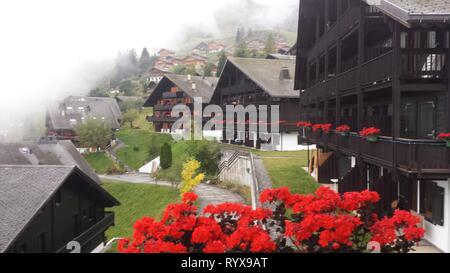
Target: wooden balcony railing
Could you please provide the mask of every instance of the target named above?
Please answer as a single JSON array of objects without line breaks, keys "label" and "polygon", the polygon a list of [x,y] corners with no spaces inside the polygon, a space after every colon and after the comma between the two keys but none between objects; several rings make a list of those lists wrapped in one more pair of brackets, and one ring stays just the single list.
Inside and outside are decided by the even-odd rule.
[{"label": "wooden balcony railing", "polygon": [[300,133],[305,141],[334,150],[338,150],[346,154],[354,156],[360,155],[366,161],[389,167],[393,166],[394,149],[395,149],[397,158],[396,167],[403,171],[414,173],[450,173],[450,148],[447,148],[444,142],[431,140],[398,139],[394,140],[390,137],[380,137],[378,142],[373,143],[367,141],[356,133],[350,133],[348,137],[342,136],[335,132],[329,134],[315,133],[308,130],[303,132],[302,129]]},{"label": "wooden balcony railing", "polygon": [[185,95],[184,94],[183,92],[165,92],[163,93],[162,94],[162,98],[165,99],[177,98],[181,98]]},{"label": "wooden balcony railing", "polygon": [[155,105],[154,108],[155,111],[171,111],[174,106],[175,105],[168,104],[170,105],[166,105],[158,104],[159,105]]},{"label": "wooden balcony railing", "polygon": [[447,77],[448,62],[447,49],[403,49],[402,52],[402,74],[404,78],[421,79],[427,78],[434,79],[441,79]]},{"label": "wooden balcony railing", "polygon": [[[79,236],[73,239],[73,241],[78,242],[81,246],[82,247],[101,233],[107,230],[110,226],[114,225],[114,218],[115,220],[114,214],[110,212],[106,212],[104,217],[102,219],[92,226],[85,231]],[[71,251],[65,248],[67,247],[65,246],[56,251],[58,252],[56,253],[65,253]]]}]

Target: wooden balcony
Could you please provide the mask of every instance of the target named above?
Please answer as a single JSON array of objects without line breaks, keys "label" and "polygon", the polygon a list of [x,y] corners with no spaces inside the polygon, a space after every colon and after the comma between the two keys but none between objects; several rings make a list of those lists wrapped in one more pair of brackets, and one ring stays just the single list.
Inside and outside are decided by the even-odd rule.
[{"label": "wooden balcony", "polygon": [[[82,247],[100,234],[106,231],[110,226],[114,225],[114,218],[115,220],[114,214],[110,212],[106,212],[104,217],[95,224],[82,233],[81,235],[73,239],[73,241],[78,242],[81,246]],[[56,252],[58,253],[66,253],[70,251],[66,249],[66,246],[63,247]]]},{"label": "wooden balcony", "polygon": [[184,92],[165,92],[163,93],[162,94],[162,98],[164,99],[181,98],[184,96]]},{"label": "wooden balcony", "polygon": [[155,111],[171,111],[174,106],[175,105],[167,105],[157,104],[159,105],[155,105],[154,108]]},{"label": "wooden balcony", "polygon": [[382,166],[388,168],[394,167],[394,151],[396,151],[396,161],[395,165],[400,171],[423,178],[438,178],[442,175],[446,175],[450,174],[450,148],[447,148],[444,142],[431,140],[398,139],[394,140],[390,137],[380,137],[378,142],[372,143],[367,141],[356,133],[351,133],[346,137],[334,132],[328,134],[316,133],[307,130],[304,132],[300,131],[303,140],[331,150],[339,151],[350,156],[359,156],[366,162]]},{"label": "wooden balcony", "polygon": [[146,119],[149,122],[175,122],[175,121],[180,118],[168,116],[159,116],[161,117],[154,116],[147,116]]}]

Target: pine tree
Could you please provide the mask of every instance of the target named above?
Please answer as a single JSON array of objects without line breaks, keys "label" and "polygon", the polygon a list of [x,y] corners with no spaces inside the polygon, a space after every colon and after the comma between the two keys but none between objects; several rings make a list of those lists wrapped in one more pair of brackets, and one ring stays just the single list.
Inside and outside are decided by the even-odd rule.
[{"label": "pine tree", "polygon": [[166,143],[165,143],[161,146],[160,159],[160,164],[162,169],[166,169],[170,167],[172,164],[172,152],[170,144]]},{"label": "pine tree", "polygon": [[235,40],[237,44],[238,43],[242,40],[243,34],[242,35],[241,30],[239,27],[237,30],[236,36]]},{"label": "pine tree", "polygon": [[242,57],[244,58],[249,56],[249,54],[246,42],[245,41],[241,41],[236,48],[234,54],[235,57]]},{"label": "pine tree", "polygon": [[222,71],[225,65],[227,58],[227,57],[224,51],[220,51],[222,52],[219,55],[219,59],[217,67],[217,72],[216,76],[219,77],[220,77]]},{"label": "pine tree", "polygon": [[152,64],[152,59],[147,49],[147,48],[144,47],[141,54],[139,61],[139,65],[140,73],[144,73],[145,72],[149,69]]},{"label": "pine tree", "polygon": [[264,51],[266,54],[270,54],[275,52],[276,48],[275,40],[273,34],[269,34],[267,39]]}]

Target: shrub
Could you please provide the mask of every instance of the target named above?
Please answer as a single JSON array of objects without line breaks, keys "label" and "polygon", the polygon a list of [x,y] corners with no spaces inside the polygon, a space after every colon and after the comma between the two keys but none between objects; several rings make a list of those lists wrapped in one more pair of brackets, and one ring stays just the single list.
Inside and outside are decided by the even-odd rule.
[{"label": "shrub", "polygon": [[222,157],[221,149],[219,144],[215,142],[206,140],[197,140],[188,142],[187,150],[187,154],[202,163],[200,169],[200,170],[208,175],[213,176],[217,174],[218,170],[218,166]]},{"label": "shrub", "polygon": [[182,181],[182,185],[180,190],[182,194],[192,191],[195,186],[196,186],[204,180],[205,176],[203,173],[198,173],[201,166],[200,162],[196,160],[191,158],[183,164],[183,168],[181,173]]},{"label": "shrub", "polygon": [[367,190],[360,192],[351,192],[340,195],[328,188],[320,187],[315,194],[305,195],[291,194],[288,188],[265,190],[260,197],[260,201],[269,204],[268,208],[259,208],[254,210],[249,206],[240,204],[226,203],[208,206],[204,209],[203,214],[199,214],[194,203],[198,197],[193,193],[189,192],[183,195],[183,202],[179,204],[171,204],[166,209],[160,222],[146,217],[135,222],[133,238],[119,241],[118,248],[121,253],[199,253],[300,252],[306,253],[317,252],[370,252],[374,249],[368,249],[369,241],[378,242],[383,252],[410,252],[414,245],[424,237],[424,229],[417,227],[420,219],[408,212],[397,210],[392,217],[379,219],[373,212],[375,205],[379,200],[379,194]]},{"label": "shrub", "polygon": [[171,145],[167,143],[165,143],[161,146],[160,159],[160,164],[162,169],[168,169],[172,164],[172,152]]}]

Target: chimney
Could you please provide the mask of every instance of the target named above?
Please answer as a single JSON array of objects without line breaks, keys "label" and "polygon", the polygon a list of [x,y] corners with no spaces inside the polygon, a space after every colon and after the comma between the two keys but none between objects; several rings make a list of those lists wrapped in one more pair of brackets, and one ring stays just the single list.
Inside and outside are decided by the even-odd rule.
[{"label": "chimney", "polygon": [[192,90],[196,90],[196,84],[194,83],[192,83]]},{"label": "chimney", "polygon": [[279,78],[281,80],[289,80],[291,79],[289,69],[288,67],[282,67],[280,71]]},{"label": "chimney", "polygon": [[187,76],[187,80],[190,81],[192,80],[192,77],[189,73]]}]

